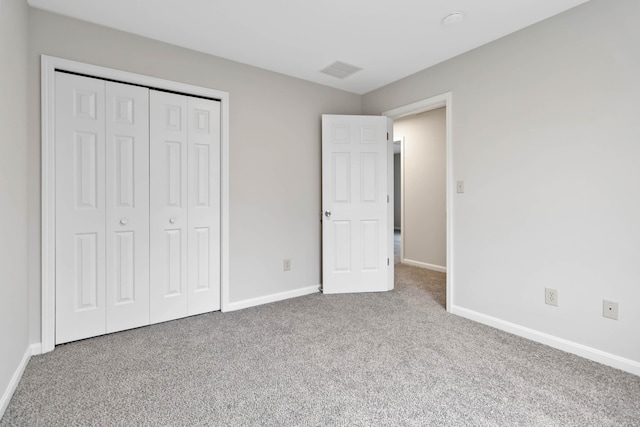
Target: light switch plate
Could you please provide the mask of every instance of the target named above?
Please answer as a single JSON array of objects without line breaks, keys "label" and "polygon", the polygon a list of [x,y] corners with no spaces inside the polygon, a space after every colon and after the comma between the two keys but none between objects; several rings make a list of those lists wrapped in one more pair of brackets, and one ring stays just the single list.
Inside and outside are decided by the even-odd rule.
[{"label": "light switch plate", "polygon": [[457,193],[464,193],[464,181],[457,181]]}]

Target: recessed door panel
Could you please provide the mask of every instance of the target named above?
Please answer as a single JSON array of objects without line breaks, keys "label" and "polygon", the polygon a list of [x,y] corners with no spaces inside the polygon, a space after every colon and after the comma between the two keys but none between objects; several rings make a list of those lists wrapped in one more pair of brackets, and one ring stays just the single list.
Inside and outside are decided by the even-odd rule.
[{"label": "recessed door panel", "polygon": [[113,284],[115,288],[115,305],[128,304],[135,302],[135,286],[136,282],[135,271],[135,233],[130,231],[124,232],[115,232],[115,239],[114,252],[115,263],[114,280]]},{"label": "recessed door panel", "polygon": [[[176,103],[166,104],[163,106],[165,113],[165,117],[164,130],[181,132],[183,129],[183,120],[184,108],[182,100],[175,98]],[[157,124],[161,126],[161,122]]]},{"label": "recessed door panel", "polygon": [[378,133],[375,126],[360,126],[360,143],[365,144],[375,144],[380,139],[375,139]]},{"label": "recessed door panel", "polygon": [[56,169],[55,245],[56,317],[56,344],[77,340],[105,333],[105,206],[104,202],[105,192],[105,122],[104,115],[105,83],[101,80],[61,73],[56,73],[55,165]]},{"label": "recessed door panel", "polygon": [[196,198],[195,203],[197,207],[210,207],[210,171],[211,166],[210,161],[210,146],[203,144],[194,144],[195,153],[195,157],[194,161],[196,170],[195,173],[195,194]]},{"label": "recessed door panel", "polygon": [[333,189],[333,203],[349,203],[351,190],[351,158],[350,153],[344,153],[338,152],[332,154]]},{"label": "recessed door panel", "polygon": [[149,323],[149,163],[149,89],[141,87],[106,81],[106,269],[107,333],[141,326]]},{"label": "recessed door panel", "polygon": [[380,258],[379,253],[380,249],[378,243],[380,235],[379,225],[379,221],[375,220],[363,220],[361,223],[361,243],[362,247],[361,251],[362,257],[362,270],[373,271],[379,270],[380,266]]},{"label": "recessed door panel", "polygon": [[134,163],[135,164],[134,148],[135,138],[127,136],[114,136],[115,150],[114,163],[115,173],[115,205],[122,208],[130,208],[134,207],[135,175]]},{"label": "recessed door panel", "polygon": [[75,146],[75,165],[76,175],[74,179],[76,183],[76,192],[77,196],[76,203],[76,208],[97,208],[98,188],[98,172],[99,174],[97,138],[99,137],[94,133],[82,132],[74,132]]},{"label": "recessed door panel", "polygon": [[351,240],[352,236],[351,231],[351,225],[350,221],[333,221],[335,248],[334,250],[335,254],[335,263],[334,272],[347,272],[351,271]]},{"label": "recessed door panel", "polygon": [[98,237],[97,233],[76,234],[75,256],[76,254],[76,273],[75,288],[77,297],[75,311],[88,310],[95,310],[98,306],[98,276],[99,272],[98,263]]},{"label": "recessed door panel", "polygon": [[164,297],[174,297],[182,294],[183,280],[182,269],[183,271],[182,258],[183,251],[182,244],[182,230],[178,229],[170,229],[166,231],[166,264],[165,262],[167,279],[166,284],[166,288],[164,291]]},{"label": "recessed door panel", "polygon": [[88,86],[86,89],[72,89],[74,97],[73,100],[73,118],[83,120],[103,120],[101,113],[102,109],[98,106],[98,102],[102,102],[104,94],[102,88],[97,89]]},{"label": "recessed door panel", "polygon": [[[134,111],[136,100],[132,97],[124,95],[115,95],[111,98],[113,103],[113,122],[118,124],[133,125],[134,123]],[[147,121],[146,117],[142,115],[140,110],[138,116],[141,121]],[[142,89],[144,91],[148,93],[148,90]],[[139,98],[137,102],[141,101]]]},{"label": "recessed door panel", "polygon": [[203,134],[210,134],[211,124],[211,111],[208,109],[204,109],[194,108],[192,113],[193,127],[189,130],[194,134],[200,133]]},{"label": "recessed door panel", "polygon": [[183,146],[183,141],[165,141],[165,143],[167,166],[166,179],[163,181],[166,186],[166,207],[173,207],[178,209],[182,207],[182,195],[183,187],[182,183],[183,177],[183,160],[182,158]]},{"label": "recessed door panel", "polygon": [[367,202],[375,203],[378,199],[378,180],[379,176],[378,167],[378,153],[361,153],[360,162],[360,169],[361,173],[360,180],[360,189],[361,201],[366,203]]},{"label": "recessed door panel", "polygon": [[332,144],[351,144],[350,131],[350,125],[346,124],[330,124],[330,130],[332,137]]},{"label": "recessed door panel", "polygon": [[211,244],[210,239],[210,229],[206,227],[197,227],[195,231],[196,240],[195,244],[196,252],[194,255],[196,259],[196,263],[195,292],[207,290],[211,288],[211,280],[210,271],[211,267],[210,248]]}]

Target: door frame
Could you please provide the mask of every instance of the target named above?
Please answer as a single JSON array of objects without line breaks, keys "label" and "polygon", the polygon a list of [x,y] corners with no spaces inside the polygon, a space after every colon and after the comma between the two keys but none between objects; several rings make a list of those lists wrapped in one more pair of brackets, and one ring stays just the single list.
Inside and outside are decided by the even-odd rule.
[{"label": "door frame", "polygon": [[[452,104],[453,92],[449,92],[435,96],[383,112],[382,115],[386,116],[394,120],[404,117],[418,114],[440,108],[446,107],[446,223],[446,254],[447,258],[446,262],[446,310],[452,313],[454,290],[454,207],[453,201],[454,189],[454,169],[452,152],[453,146],[453,136],[452,131],[453,123]],[[404,210],[402,205],[401,210],[401,236],[402,236],[404,225]],[[404,194],[401,195],[401,203],[404,203]],[[404,144],[402,144],[402,152],[404,148]],[[400,155],[404,157],[404,152]],[[403,241],[400,246],[403,247]],[[402,253],[401,258],[405,255]],[[400,191],[403,192],[404,188]]]},{"label": "door frame", "polygon": [[[404,259],[404,254],[405,248],[404,244],[403,231],[405,226],[404,207],[405,196],[404,187],[405,181],[404,174],[405,166],[404,161],[405,157],[404,153],[405,139],[404,135],[401,140],[398,140],[400,147],[400,196],[400,236],[401,241],[400,246],[400,263],[403,263]],[[394,181],[395,179],[395,172],[394,174]],[[394,189],[394,196],[395,194],[395,187]],[[394,228],[394,234],[395,232],[395,226]]]},{"label": "door frame", "polygon": [[220,282],[221,286],[221,311],[227,311],[229,304],[229,148],[229,92],[222,91],[89,64],[64,59],[41,54],[41,304],[41,346],[42,354],[51,351],[55,348],[55,170],[55,71],[60,70],[100,78],[203,97],[215,99],[221,101],[221,147],[220,164],[221,181],[220,198],[221,222],[220,226],[221,238]]}]

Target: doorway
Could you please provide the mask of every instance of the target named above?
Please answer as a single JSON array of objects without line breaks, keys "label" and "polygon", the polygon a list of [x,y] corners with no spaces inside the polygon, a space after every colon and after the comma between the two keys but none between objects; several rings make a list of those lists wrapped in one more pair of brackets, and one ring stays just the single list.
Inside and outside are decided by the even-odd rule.
[{"label": "doorway", "polygon": [[[399,123],[413,116],[442,109],[440,113],[444,116],[444,145],[440,167],[444,167],[443,175],[444,183],[444,198],[442,202],[441,215],[445,217],[444,224],[440,231],[446,234],[441,238],[445,247],[441,248],[442,252],[441,261],[436,261],[436,263],[413,260],[403,252],[410,239],[403,239],[407,226],[404,211],[406,207],[407,197],[404,193],[405,185],[401,182],[401,210],[400,233],[394,232],[394,243],[400,244],[400,256],[402,262],[447,273],[446,282],[446,309],[450,312],[453,305],[454,266],[453,247],[453,195],[452,140],[452,93],[445,94],[437,96],[384,112],[383,115],[391,118]],[[402,170],[405,166],[403,161],[408,157],[403,152],[407,141],[395,132],[396,125],[394,122],[394,138],[401,144],[393,144],[400,146],[400,155],[399,162]],[[400,180],[407,178],[403,173]],[[394,157],[394,170],[397,163]]]},{"label": "doorway", "polygon": [[[394,156],[394,165],[400,164],[400,200],[396,197],[396,222],[396,230],[401,230],[401,263],[446,273],[446,199],[445,172],[446,158],[445,123],[446,107],[436,109],[401,118],[394,122],[394,135],[404,143],[400,144],[401,153]],[[394,185],[398,185],[397,167],[394,171],[396,178]]]}]

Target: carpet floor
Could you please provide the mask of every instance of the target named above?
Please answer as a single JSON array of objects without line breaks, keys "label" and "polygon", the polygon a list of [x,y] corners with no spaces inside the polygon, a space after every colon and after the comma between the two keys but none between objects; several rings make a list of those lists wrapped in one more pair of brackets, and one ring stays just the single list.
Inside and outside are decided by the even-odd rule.
[{"label": "carpet floor", "polygon": [[32,358],[2,420],[0,426],[140,426],[144,425],[179,426],[211,425],[222,426],[450,426],[640,426],[640,378],[450,314],[445,311],[445,277],[442,273],[396,264],[396,290],[386,293],[343,295],[312,295],[224,314],[216,312],[58,346],[53,352]]}]

